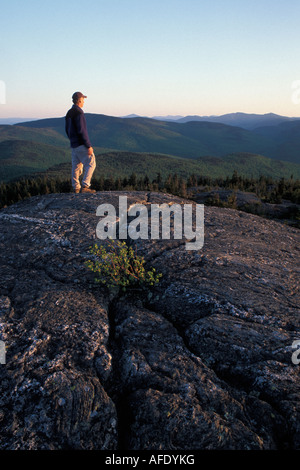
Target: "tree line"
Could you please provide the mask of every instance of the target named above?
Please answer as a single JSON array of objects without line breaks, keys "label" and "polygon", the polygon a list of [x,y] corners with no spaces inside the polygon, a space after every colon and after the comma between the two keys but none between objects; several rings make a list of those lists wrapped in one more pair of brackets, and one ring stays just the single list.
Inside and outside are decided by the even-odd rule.
[{"label": "tree line", "polygon": [[[162,191],[182,197],[188,197],[192,198],[195,193],[201,189],[207,191],[213,189],[229,189],[235,191],[243,191],[255,193],[263,202],[278,203],[285,199],[300,205],[300,180],[292,177],[276,179],[262,175],[257,179],[239,175],[235,170],[231,176],[213,178],[203,175],[191,175],[186,178],[179,176],[176,173],[170,174],[164,179],[159,172],[155,178],[150,179],[147,175],[143,176],[138,176],[135,172],[127,177],[121,177],[113,178],[113,176],[107,178],[101,177],[92,179],[92,187],[98,191],[114,191],[129,190],[152,191]],[[67,193],[72,192],[72,188],[70,179],[66,179],[43,176],[39,177],[23,178],[13,182],[3,183],[0,184],[0,209],[29,197],[54,193]]]}]

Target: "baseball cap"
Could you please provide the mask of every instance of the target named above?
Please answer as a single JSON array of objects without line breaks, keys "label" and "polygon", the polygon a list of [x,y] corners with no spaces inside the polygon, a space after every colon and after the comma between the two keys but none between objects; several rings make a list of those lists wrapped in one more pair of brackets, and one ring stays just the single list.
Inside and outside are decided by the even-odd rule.
[{"label": "baseball cap", "polygon": [[88,97],[82,94],[83,93],[76,91],[78,92],[75,92],[72,96],[72,98],[73,102],[77,101],[81,98],[86,98]]}]

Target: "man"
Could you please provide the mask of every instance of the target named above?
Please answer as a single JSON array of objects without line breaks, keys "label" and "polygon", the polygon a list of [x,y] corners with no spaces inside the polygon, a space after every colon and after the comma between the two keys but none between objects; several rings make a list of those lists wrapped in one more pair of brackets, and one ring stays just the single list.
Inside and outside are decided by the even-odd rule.
[{"label": "man", "polygon": [[[71,109],[67,113],[65,119],[65,131],[69,138],[72,151],[72,183],[75,193],[94,193],[95,190],[90,189],[90,184],[93,173],[96,167],[95,156],[88,135],[85,116],[83,111],[84,101],[87,97],[80,92],[75,92],[72,97],[73,105]],[[83,171],[82,186],[80,183],[79,178]]]}]

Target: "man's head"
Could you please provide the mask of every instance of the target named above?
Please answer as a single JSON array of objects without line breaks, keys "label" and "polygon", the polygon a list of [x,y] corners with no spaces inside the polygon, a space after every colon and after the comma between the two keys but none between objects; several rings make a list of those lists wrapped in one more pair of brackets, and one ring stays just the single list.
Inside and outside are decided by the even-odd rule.
[{"label": "man's head", "polygon": [[84,103],[84,99],[88,97],[84,95],[80,92],[75,92],[72,96],[73,103],[80,107],[83,107]]}]

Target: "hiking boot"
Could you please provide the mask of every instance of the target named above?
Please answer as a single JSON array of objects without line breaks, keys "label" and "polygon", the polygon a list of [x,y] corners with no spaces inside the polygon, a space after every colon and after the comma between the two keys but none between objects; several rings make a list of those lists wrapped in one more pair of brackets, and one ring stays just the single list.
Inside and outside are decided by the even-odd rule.
[{"label": "hiking boot", "polygon": [[78,189],[74,189],[74,193],[78,194],[79,192],[80,194],[80,188]]},{"label": "hiking boot", "polygon": [[95,193],[96,191],[87,187],[82,187],[81,189],[81,193]]}]

